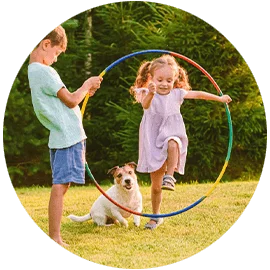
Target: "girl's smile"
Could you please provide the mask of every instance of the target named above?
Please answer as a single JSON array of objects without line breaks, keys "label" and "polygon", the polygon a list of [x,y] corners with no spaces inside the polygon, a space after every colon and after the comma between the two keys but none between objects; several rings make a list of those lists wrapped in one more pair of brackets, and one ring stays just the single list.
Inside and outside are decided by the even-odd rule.
[{"label": "girl's smile", "polygon": [[156,90],[158,94],[165,95],[169,94],[173,87],[175,79],[175,73],[173,69],[169,66],[167,65],[165,66],[155,70],[153,76],[152,75],[152,80],[156,85]]}]

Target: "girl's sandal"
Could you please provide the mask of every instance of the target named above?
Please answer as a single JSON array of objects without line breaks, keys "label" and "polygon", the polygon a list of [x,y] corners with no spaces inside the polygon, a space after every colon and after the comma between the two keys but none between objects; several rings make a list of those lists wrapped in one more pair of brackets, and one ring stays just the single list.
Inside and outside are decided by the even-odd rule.
[{"label": "girl's sandal", "polygon": [[176,181],[174,177],[170,175],[164,175],[161,189],[166,190],[174,191],[175,189],[175,183]]},{"label": "girl's sandal", "polygon": [[151,230],[155,229],[160,225],[162,224],[164,220],[162,219],[164,218],[151,218],[150,221],[154,221],[154,223],[146,223],[144,228],[146,229],[150,229]]}]

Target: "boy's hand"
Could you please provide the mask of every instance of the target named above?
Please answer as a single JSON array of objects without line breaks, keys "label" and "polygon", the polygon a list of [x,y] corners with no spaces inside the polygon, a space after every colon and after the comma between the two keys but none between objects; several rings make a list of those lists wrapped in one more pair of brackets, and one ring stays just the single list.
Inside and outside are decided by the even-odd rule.
[{"label": "boy's hand", "polygon": [[232,100],[230,96],[228,95],[224,95],[220,97],[220,101],[223,102],[227,103],[227,104],[231,102]]},{"label": "boy's hand", "polygon": [[148,85],[149,92],[154,93],[156,93],[156,84],[154,82],[150,82]]},{"label": "boy's hand", "polygon": [[95,93],[97,89],[89,89],[88,93],[89,97],[92,97]]},{"label": "boy's hand", "polygon": [[86,89],[88,89],[90,97],[91,96],[95,93],[96,90],[100,88],[100,85],[103,79],[103,78],[98,76],[95,76],[91,77],[87,80],[83,84]]}]

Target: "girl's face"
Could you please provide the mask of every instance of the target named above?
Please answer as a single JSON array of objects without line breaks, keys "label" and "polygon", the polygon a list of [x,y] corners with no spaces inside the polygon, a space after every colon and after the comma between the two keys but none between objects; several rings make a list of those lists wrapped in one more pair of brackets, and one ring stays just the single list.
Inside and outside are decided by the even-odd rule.
[{"label": "girl's face", "polygon": [[170,66],[166,65],[167,66],[164,66],[155,70],[154,69],[154,73],[152,77],[152,81],[156,84],[156,89],[157,93],[161,95],[168,95],[173,88],[175,79],[175,72]]}]

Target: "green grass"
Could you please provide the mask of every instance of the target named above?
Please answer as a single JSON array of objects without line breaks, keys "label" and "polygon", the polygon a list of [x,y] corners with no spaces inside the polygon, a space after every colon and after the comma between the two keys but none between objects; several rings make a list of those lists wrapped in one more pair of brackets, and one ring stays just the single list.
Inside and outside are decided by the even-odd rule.
[{"label": "green grass", "polygon": [[[67,249],[71,252],[87,260],[107,266],[130,269],[141,269],[162,266],[178,262],[195,254],[209,246],[223,235],[237,220],[249,202],[257,186],[257,181],[220,183],[208,199],[189,211],[177,216],[166,218],[164,224],[154,231],[144,230],[144,225],[149,219],[141,217],[141,226],[137,229],[133,224],[133,219],[129,217],[129,228],[117,226],[103,227],[98,227],[91,220],[83,223],[75,223],[66,218],[70,214],[83,215],[87,213],[91,205],[100,194],[94,186],[71,187],[65,197],[64,210],[62,222],[62,237],[70,245]],[[48,232],[48,223],[47,210],[50,193],[50,188],[35,187],[15,189],[21,202],[29,214],[40,228],[46,233]],[[179,210],[194,202],[205,194],[212,184],[196,184],[186,185],[177,185],[175,192],[163,191],[162,213],[166,213]],[[141,190],[143,197],[144,213],[151,213],[150,187],[143,186]],[[102,187],[106,190],[109,187]]]}]

